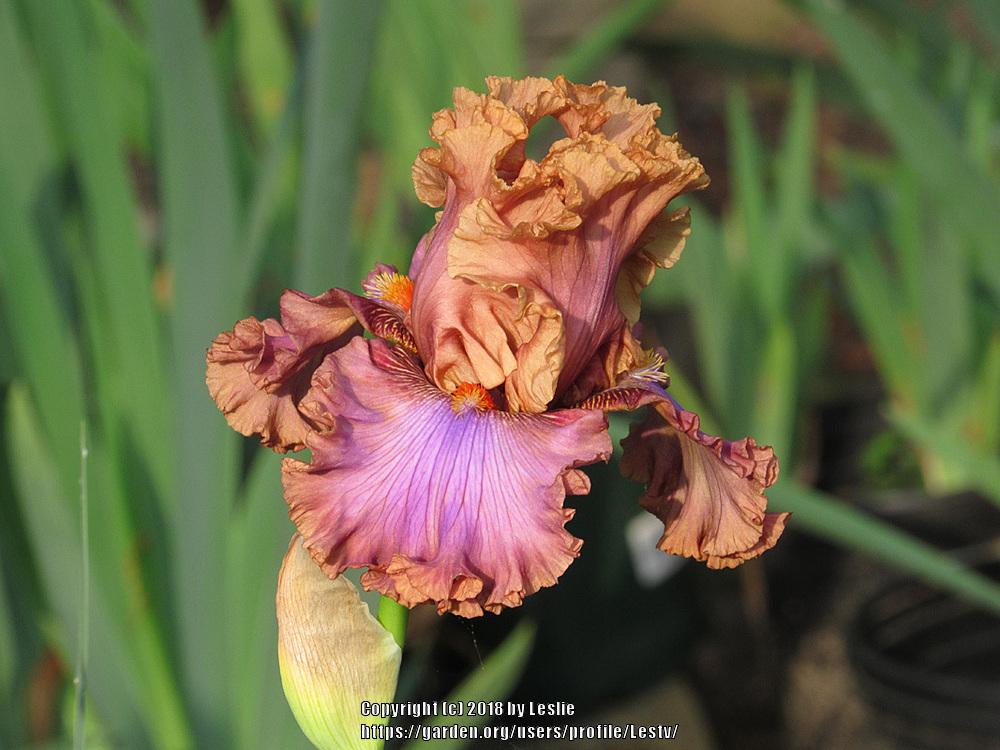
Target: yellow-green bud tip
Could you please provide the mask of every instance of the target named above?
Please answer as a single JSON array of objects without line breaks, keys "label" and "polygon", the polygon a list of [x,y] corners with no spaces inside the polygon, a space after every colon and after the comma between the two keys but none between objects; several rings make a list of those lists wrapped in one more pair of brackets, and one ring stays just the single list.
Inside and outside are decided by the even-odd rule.
[{"label": "yellow-green bud tip", "polygon": [[381,741],[361,738],[361,723],[374,724],[378,719],[361,716],[361,701],[376,703],[391,702],[394,696],[402,652],[391,635],[371,614],[352,583],[343,576],[330,580],[312,559],[299,536],[294,535],[279,575],[276,605],[279,630],[278,649],[280,670],[285,696],[300,727],[312,743],[321,750],[373,750],[381,746]]}]

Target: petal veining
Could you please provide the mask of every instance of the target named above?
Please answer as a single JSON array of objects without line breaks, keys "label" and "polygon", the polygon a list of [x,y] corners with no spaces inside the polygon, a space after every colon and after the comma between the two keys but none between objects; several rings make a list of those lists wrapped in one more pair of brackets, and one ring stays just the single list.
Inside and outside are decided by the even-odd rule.
[{"label": "petal veining", "polygon": [[562,505],[567,491],[580,495],[590,487],[576,467],[607,458],[611,451],[604,414],[595,410],[564,410],[539,415],[474,408],[452,410],[452,397],[433,386],[410,356],[379,341],[356,340],[326,358],[313,377],[312,388],[301,406],[306,414],[333,429],[311,434],[306,442],[314,455],[310,465],[286,458],[284,469],[285,494],[291,516],[314,557],[331,576],[348,567],[369,566],[362,583],[410,606],[435,601],[439,610],[472,616],[520,604],[524,597],[555,582],[578,553],[581,543],[563,527],[572,513]]}]

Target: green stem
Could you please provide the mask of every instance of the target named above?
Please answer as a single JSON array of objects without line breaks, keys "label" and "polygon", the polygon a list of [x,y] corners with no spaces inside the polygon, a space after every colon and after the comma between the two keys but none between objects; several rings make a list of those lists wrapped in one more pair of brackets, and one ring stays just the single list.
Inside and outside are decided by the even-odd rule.
[{"label": "green stem", "polygon": [[[377,614],[377,619],[393,637],[400,649],[404,648],[405,637],[409,614],[409,609],[390,598],[384,596],[380,596]],[[384,746],[384,740],[378,740],[375,746],[376,750],[381,750]]]},{"label": "green stem", "polygon": [[390,633],[398,645],[403,649],[409,613],[408,608],[385,596],[380,596],[377,619]]}]

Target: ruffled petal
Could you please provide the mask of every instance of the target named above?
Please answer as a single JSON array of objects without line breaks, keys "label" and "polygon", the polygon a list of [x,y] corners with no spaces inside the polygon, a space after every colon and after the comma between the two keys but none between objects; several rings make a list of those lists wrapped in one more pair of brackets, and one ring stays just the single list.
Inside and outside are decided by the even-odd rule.
[{"label": "ruffled petal", "polygon": [[415,362],[403,352],[378,341],[356,340],[326,358],[313,377],[313,386],[301,407],[313,421],[332,427],[331,431],[311,433],[306,441],[314,456],[311,464],[285,459],[283,479],[291,516],[314,558],[332,577],[347,567],[369,567],[361,582],[408,606],[435,601],[439,610],[470,616],[519,605],[524,597],[554,583],[578,553],[581,543],[563,528],[571,513],[562,507],[566,492],[584,493],[590,485],[574,468],[609,457],[611,448],[604,415],[596,410],[566,410],[534,415],[471,408],[454,409],[451,397],[430,384]]},{"label": "ruffled petal", "polygon": [[298,411],[297,405],[308,389],[312,372],[326,354],[360,333],[361,329],[352,310],[337,297],[328,293],[319,297],[309,297],[300,292],[288,290],[281,297],[281,322],[271,319],[260,321],[252,317],[239,321],[232,330],[221,334],[214,340],[206,355],[206,381],[211,395],[231,426],[243,435],[260,435],[261,443],[281,452],[302,449],[311,425]]},{"label": "ruffled petal", "polygon": [[508,410],[524,412],[543,412],[554,397],[564,358],[564,332],[562,315],[551,303],[530,301],[523,304],[519,317],[523,329],[530,333],[522,337],[523,342],[514,352],[516,366],[506,380],[504,386]]},{"label": "ruffled petal", "polygon": [[670,268],[678,261],[690,232],[690,211],[686,208],[667,214],[663,214],[652,222],[638,242],[635,250],[622,264],[616,283],[615,294],[620,310],[631,326],[639,320],[641,292],[652,282],[657,268]]},{"label": "ruffled petal", "polygon": [[542,118],[565,108],[564,96],[557,92],[555,82],[547,78],[535,77],[527,77],[519,80],[505,77],[488,76],[486,82],[491,97],[504,103],[511,109],[517,112],[528,128],[532,127]]},{"label": "ruffled petal", "polygon": [[[608,408],[608,391],[616,387],[622,380],[627,379],[627,374],[641,365],[646,354],[637,338],[638,326],[629,326],[624,320],[619,327],[602,345],[587,364],[572,385],[563,395],[563,404],[577,406],[592,396],[596,397],[591,408],[600,408],[606,411],[613,410]],[[623,406],[623,410],[636,407]]]},{"label": "ruffled petal", "polygon": [[243,435],[260,434],[262,443],[278,451],[298,450],[304,447],[306,435],[314,425],[298,411],[298,404],[309,388],[312,374],[324,356],[361,333],[362,329],[411,351],[416,351],[416,345],[405,321],[410,304],[413,283],[393,266],[378,264],[362,283],[370,298],[362,297],[341,289],[331,289],[319,296],[312,297],[296,290],[286,290],[280,298],[280,320],[248,318],[238,322],[233,330],[220,334],[207,352],[206,380],[210,393],[231,426]]},{"label": "ruffled petal", "polygon": [[[570,387],[598,350],[627,321],[638,317],[638,294],[658,267],[666,267],[677,258],[686,235],[686,214],[673,214],[666,223],[667,241],[661,245],[650,243],[650,226],[673,197],[708,184],[702,165],[673,138],[658,132],[655,122],[660,110],[654,105],[640,105],[618,88],[574,85],[561,77],[554,80],[490,78],[487,96],[456,89],[454,108],[436,114],[430,133],[439,145],[421,152],[413,171],[418,194],[430,204],[445,206],[440,221],[421,247],[412,316],[417,347],[425,361],[434,362],[440,345],[450,346],[451,366],[468,373],[483,366],[472,362],[477,347],[487,336],[488,320],[458,319],[464,310],[477,307],[476,296],[493,301],[501,291],[515,289],[519,300],[545,298],[563,317],[563,357],[555,393],[562,393]],[[523,149],[531,127],[547,114],[557,118],[568,137],[556,142],[541,162],[527,158]],[[461,294],[463,304],[447,311],[428,299]],[[501,371],[507,379],[512,356],[505,363],[496,358],[491,387]],[[443,388],[442,367],[430,368],[429,376]],[[514,341],[511,354],[528,342]]]},{"label": "ruffled petal", "polygon": [[[766,513],[767,499],[763,491],[777,480],[778,462],[770,446],[759,446],[751,436],[732,442],[701,432],[698,415],[681,408],[669,395],[656,393],[659,388],[648,387],[638,401],[652,401],[656,408],[645,422],[633,426],[628,437],[622,441],[624,452],[620,469],[628,477],[647,484],[640,505],[664,522],[664,533],[657,547],[668,553],[686,556],[705,562],[710,568],[731,568],[759,555],[776,544],[790,513]],[[633,382],[631,396],[638,390]]]},{"label": "ruffled petal", "polygon": [[777,480],[778,462],[770,446],[759,446],[750,436],[733,443],[701,432],[698,415],[683,409],[664,389],[669,380],[663,369],[666,351],[643,350],[627,327],[596,356],[576,385],[580,398],[573,403],[575,408],[630,411],[649,405],[653,411],[644,423],[632,426],[629,436],[622,442],[624,453],[620,466],[625,475],[648,485],[640,504],[664,522],[665,530],[658,546],[664,551],[703,560],[712,568],[733,567],[772,548],[783,531],[789,513],[766,513],[767,499],[763,491]]},{"label": "ruffled petal", "polygon": [[[514,287],[485,288],[466,279],[453,278],[447,274],[446,255],[432,251],[436,240],[432,240],[421,260],[420,273],[416,280],[410,317],[415,345],[425,364],[428,377],[442,390],[450,392],[463,382],[478,383],[489,389],[504,385],[510,410],[542,412],[553,398],[562,368],[564,352],[563,317],[558,308],[541,291]],[[446,215],[433,231],[435,237],[449,235],[451,217]]]}]

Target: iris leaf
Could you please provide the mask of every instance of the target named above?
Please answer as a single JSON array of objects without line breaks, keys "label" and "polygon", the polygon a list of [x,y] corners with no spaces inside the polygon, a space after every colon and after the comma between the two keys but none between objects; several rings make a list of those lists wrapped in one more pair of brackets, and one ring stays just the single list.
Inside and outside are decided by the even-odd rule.
[{"label": "iris leaf", "polygon": [[303,170],[299,202],[298,234],[295,268],[296,286],[312,295],[333,286],[354,286],[359,270],[352,229],[356,162],[363,101],[366,89],[378,4],[374,2],[357,3],[350,0],[329,0],[320,4],[318,20],[311,36],[305,77]]},{"label": "iris leaf", "polygon": [[788,320],[780,320],[768,329],[761,352],[755,387],[753,426],[752,432],[759,441],[772,445],[777,455],[790,464],[798,396],[796,343],[792,326]]},{"label": "iris leaf", "polygon": [[[25,501],[22,506],[26,530],[33,548],[46,552],[37,558],[38,571],[49,606],[57,616],[57,646],[69,664],[74,663],[77,649],[77,630],[82,597],[79,577],[66,572],[79,570],[82,557],[79,510],[70,504],[57,476],[49,470],[51,458],[39,428],[38,417],[23,386],[14,384],[8,394],[7,413],[10,441],[7,450],[16,488]],[[128,648],[121,648],[127,641],[125,624],[114,619],[114,613],[120,610],[110,604],[106,583],[96,576],[91,580],[91,655],[88,679],[94,705],[123,742],[131,746],[147,744],[136,698],[140,695],[141,680]],[[183,730],[178,726],[179,734],[171,734],[174,740],[183,736]],[[156,722],[156,714],[145,717]]]},{"label": "iris leaf", "polygon": [[591,75],[594,67],[607,58],[626,39],[630,36],[655,12],[665,7],[665,0],[628,0],[592,24],[591,29],[587,32],[568,50],[554,60],[549,66],[550,77],[562,74],[574,82],[579,82]]},{"label": "iris leaf", "polygon": [[269,0],[235,0],[232,5],[236,28],[238,65],[251,102],[258,131],[261,136],[269,135],[285,107],[285,99],[292,77],[292,60],[288,42],[284,37],[276,3]]},{"label": "iris leaf", "polygon": [[922,398],[923,390],[918,368],[908,344],[899,310],[903,309],[900,292],[877,256],[869,239],[861,245],[850,249],[841,256],[842,271],[846,279],[845,289],[850,303],[876,358],[879,368],[892,391],[905,402],[916,403]]},{"label": "iris leaf", "polygon": [[768,491],[774,510],[793,511],[792,522],[797,526],[846,548],[854,550],[915,576],[929,584],[937,586],[959,597],[996,613],[1000,613],[1000,585],[968,568],[960,562],[886,523],[871,517],[836,499],[800,485],[790,479],[783,479]]},{"label": "iris leaf", "polygon": [[141,150],[147,156],[151,148],[151,103],[149,50],[143,37],[127,23],[121,12],[108,0],[88,0],[85,15],[92,25],[96,39],[93,43],[95,63],[99,67],[101,84],[104,91],[103,106],[109,110],[111,118],[117,123],[116,129],[128,144]]},{"label": "iris leaf", "polygon": [[87,47],[81,5],[67,0],[56,0],[57,7],[28,2],[27,6],[41,52],[51,67],[55,96],[81,186],[84,208],[84,223],[100,297],[105,307],[104,317],[114,349],[99,356],[97,361],[114,365],[117,371],[115,400],[161,495],[169,492],[170,453],[164,450],[162,437],[168,430],[168,404],[157,316],[152,295],[152,274],[148,253],[140,243],[135,204],[126,175],[124,146],[118,124],[106,101],[97,59]]},{"label": "iris leaf", "polygon": [[231,327],[238,314],[234,269],[240,259],[237,248],[239,206],[221,102],[198,7],[192,0],[152,0],[150,27],[159,141],[157,147],[166,255],[173,282],[171,327],[176,448],[175,478],[179,484],[170,512],[176,605],[186,698],[194,714],[199,747],[221,747],[227,744],[226,716],[217,708],[228,704],[224,601],[225,535],[235,487],[236,440],[212,404],[204,384],[204,350],[218,332]]},{"label": "iris leaf", "polygon": [[808,0],[811,16],[830,40],[846,73],[903,158],[919,178],[927,196],[932,196],[943,204],[950,219],[949,229],[976,245],[980,272],[996,298],[1000,300],[1000,254],[995,251],[995,217],[1000,215],[1000,186],[970,159],[957,134],[949,125],[947,118],[931,97],[903,66],[898,64],[887,45],[842,4],[823,0]]},{"label": "iris leaf", "polygon": [[74,489],[78,456],[76,432],[83,417],[83,389],[78,348],[42,243],[37,221],[44,215],[56,166],[56,155],[38,95],[40,86],[27,54],[11,1],[0,1],[0,102],[0,176],[0,282],[0,299],[11,338],[11,350],[32,394],[65,493]]},{"label": "iris leaf", "polygon": [[243,259],[238,267],[235,285],[238,298],[250,302],[250,293],[260,272],[270,230],[280,207],[286,201],[290,201],[294,191],[289,174],[296,171],[291,159],[296,153],[294,148],[301,115],[301,75],[297,72],[291,83],[291,89],[280,117],[272,126],[269,140],[264,153],[258,162],[242,236]]},{"label": "iris leaf", "polygon": [[781,146],[775,160],[774,191],[776,237],[766,232],[765,242],[775,245],[775,262],[767,274],[775,277],[773,282],[776,309],[786,314],[789,308],[789,299],[793,286],[798,280],[795,275],[798,270],[795,266],[801,263],[808,228],[812,223],[815,194],[814,177],[816,154],[816,88],[814,71],[809,67],[801,66],[794,71],[791,84],[792,88]]},{"label": "iris leaf", "polygon": [[781,242],[775,242],[768,232],[763,148],[757,136],[746,91],[740,87],[730,90],[727,102],[727,127],[729,131],[729,151],[732,173],[733,204],[745,257],[739,257],[733,265],[748,269],[754,280],[754,303],[760,305],[770,321],[783,315],[778,285],[787,275]]},{"label": "iris leaf", "polygon": [[890,410],[890,417],[894,425],[908,437],[955,471],[964,485],[982,493],[1000,506],[1000,460],[939,426],[932,421],[900,408]]},{"label": "iris leaf", "polygon": [[[734,355],[733,339],[739,334],[732,325],[737,308],[734,291],[734,273],[727,260],[721,229],[708,213],[696,206],[692,206],[692,233],[676,270],[683,273],[688,294],[687,301],[692,311],[696,343],[708,399],[719,412],[726,412],[733,397]],[[668,372],[674,371],[668,365]]]}]

